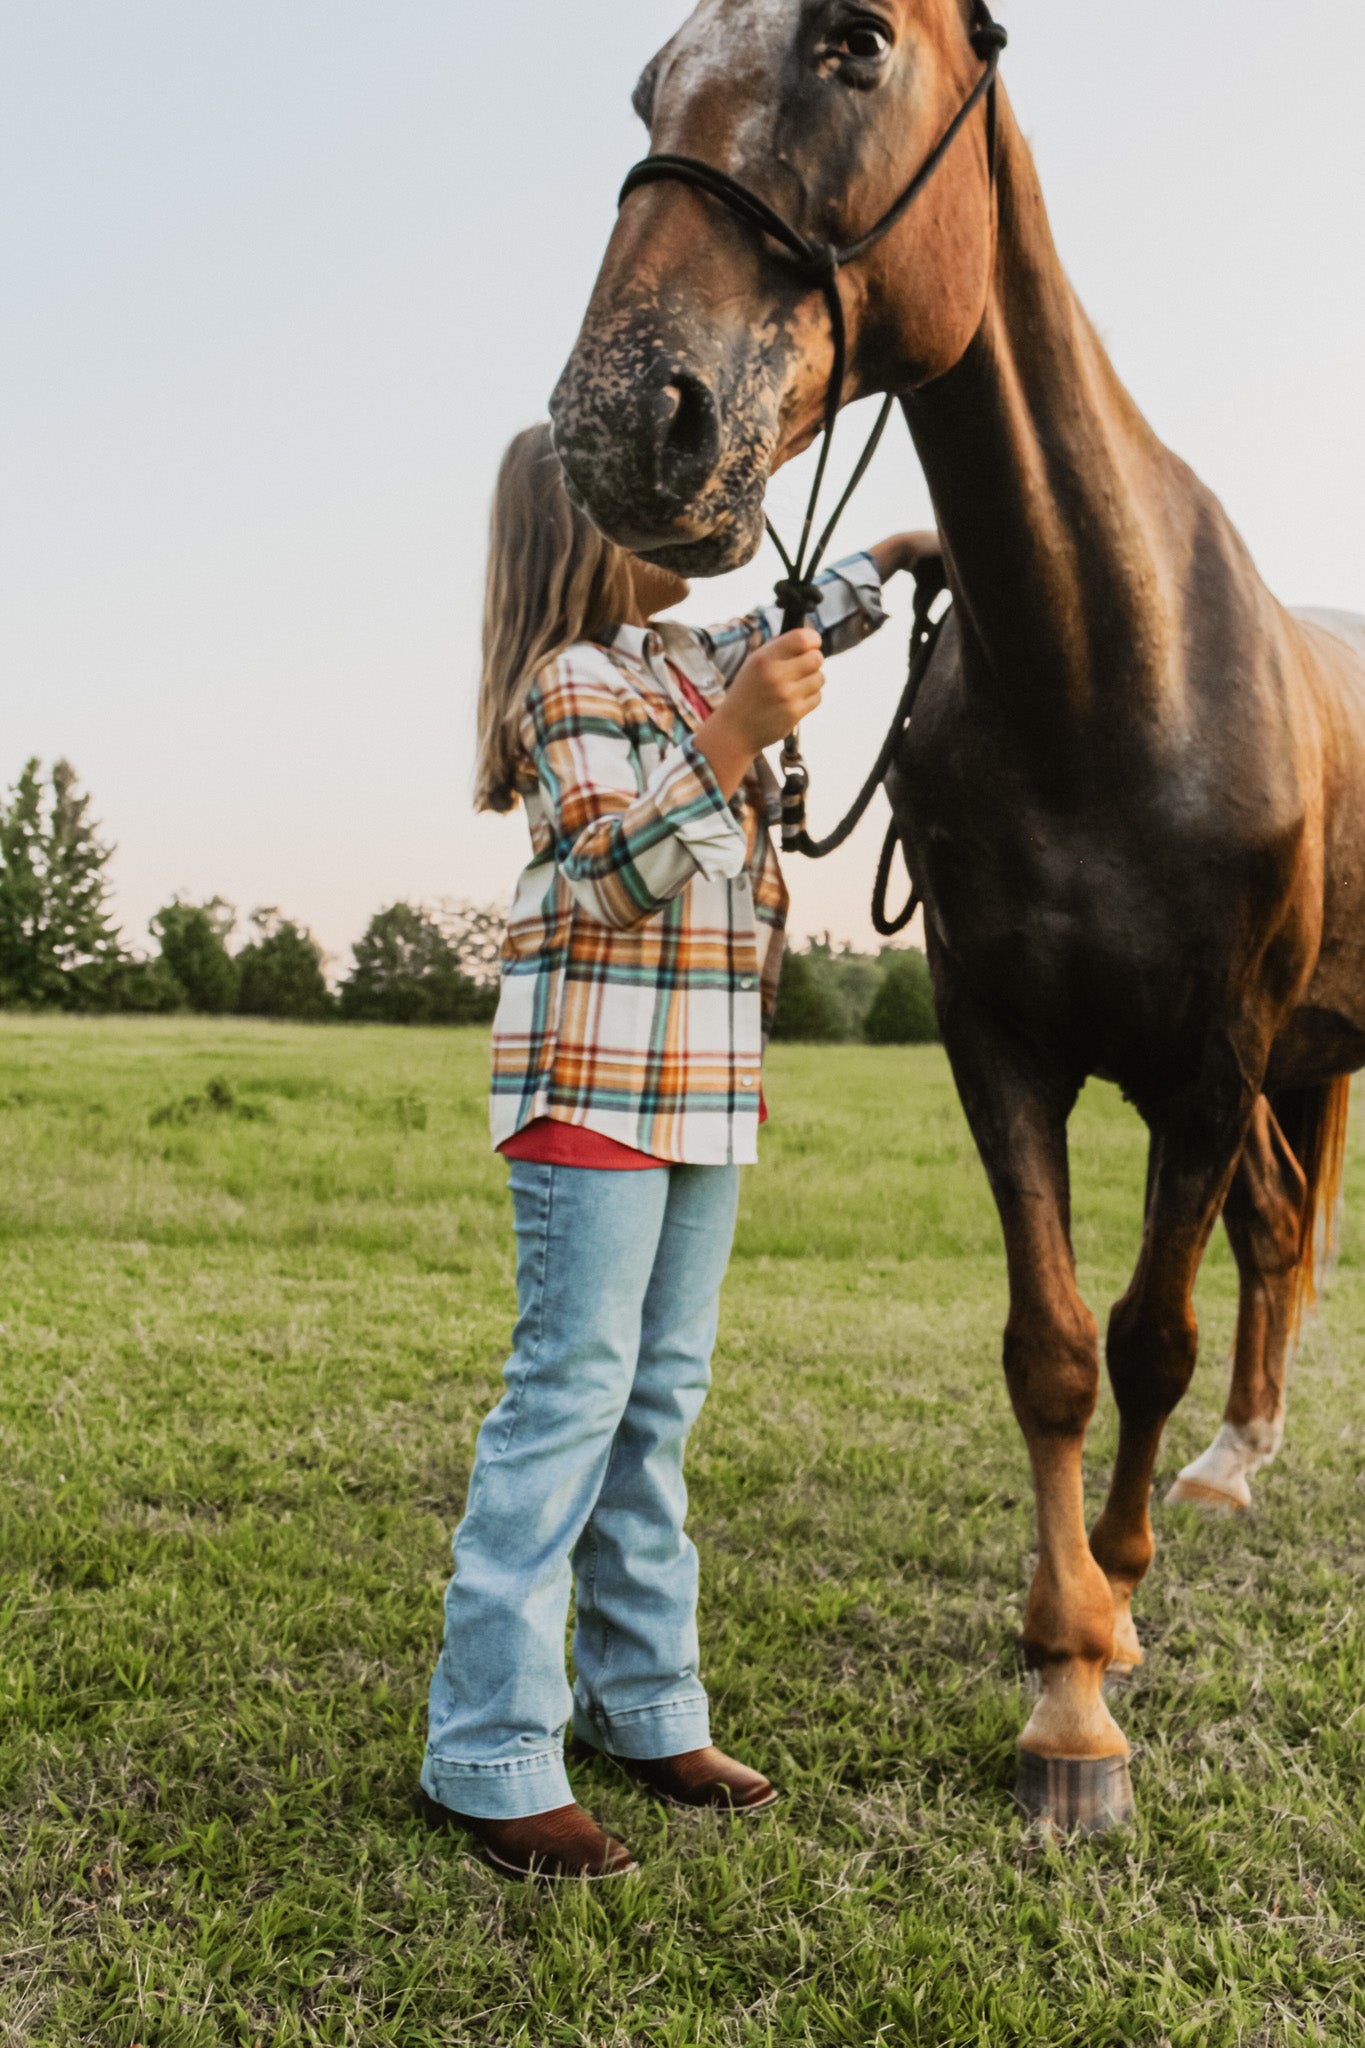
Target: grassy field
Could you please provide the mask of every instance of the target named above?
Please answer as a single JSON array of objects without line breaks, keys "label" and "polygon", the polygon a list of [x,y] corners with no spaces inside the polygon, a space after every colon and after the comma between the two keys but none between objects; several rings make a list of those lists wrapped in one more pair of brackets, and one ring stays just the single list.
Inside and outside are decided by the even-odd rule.
[{"label": "grassy field", "polygon": [[[478,1420],[495,1395],[512,1302],[509,1219],[499,1166],[485,1155],[481,1034],[7,1018],[0,1021],[0,2033],[4,2048],[518,2044],[539,2048],[766,2048],[766,2044],[1200,2044],[1365,2042],[1365,1172],[1354,1154],[1341,1265],[1297,1367],[1286,1452],[1236,1526],[1160,1510],[1158,1564],[1138,1607],[1149,1663],[1118,1709],[1134,1742],[1140,1822],[1131,1833],[1063,1850],[1025,1835],[1008,1799],[1026,1698],[1015,1646],[1033,1534],[1025,1459],[999,1377],[1003,1284],[997,1226],[938,1050],[779,1049],[769,1071],[773,1123],[747,1185],[711,1400],[693,1445],[693,1527],[703,1555],[703,1652],[719,1737],[778,1776],[790,1795],[778,1821],[749,1829],[661,1814],[603,1765],[579,1771],[578,1791],[642,1857],[641,1877],[608,1889],[511,1889],[416,1819],[411,1804],[443,1586]],[[1085,1292],[1102,1315],[1135,1255],[1142,1132],[1111,1091],[1094,1088],[1076,1118],[1078,1244]],[[1206,1442],[1222,1404],[1234,1295],[1221,1239],[1201,1285],[1204,1363],[1167,1441],[1162,1480]],[[1088,1455],[1097,1504],[1113,1442],[1106,1396]]]}]

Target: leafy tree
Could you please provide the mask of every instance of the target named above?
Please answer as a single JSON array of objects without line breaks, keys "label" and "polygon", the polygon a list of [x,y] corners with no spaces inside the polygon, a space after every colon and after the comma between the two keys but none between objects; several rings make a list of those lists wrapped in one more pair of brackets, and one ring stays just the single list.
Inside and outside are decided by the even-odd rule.
[{"label": "leafy tree", "polygon": [[458,912],[441,921],[426,910],[401,901],[377,912],[353,950],[354,966],[339,990],[340,1013],[351,1020],[399,1023],[458,1024],[487,1021],[496,1002],[496,989],[466,973],[459,947],[461,939],[474,950],[482,933],[470,922],[484,913]]},{"label": "leafy tree", "polygon": [[840,1012],[842,1027],[840,1035],[845,1040],[861,1039],[863,1022],[878,987],[880,976],[880,963],[878,957],[856,952],[847,941],[836,950],[827,932],[821,938],[809,940],[807,951],[831,990]]},{"label": "leafy tree", "polygon": [[773,1039],[807,1042],[836,1042],[848,1036],[843,1006],[824,963],[810,951],[789,951],[783,965],[772,1032]]},{"label": "leafy tree", "polygon": [[808,940],[802,950],[789,950],[784,962],[773,1035],[777,1039],[824,1043],[868,1040],[873,1043],[929,1042],[939,1037],[927,962],[922,952],[885,947],[878,956],[859,953],[846,944],[836,949],[827,935]]},{"label": "leafy tree", "polygon": [[880,983],[864,1023],[864,1035],[873,1044],[929,1043],[939,1040],[939,1031],[928,961],[919,949],[885,949]]},{"label": "leafy tree", "polygon": [[89,814],[90,797],[79,790],[75,770],[66,760],[58,760],[45,787],[39,760],[30,758],[8,800],[0,800],[0,1003],[86,1008],[108,1000],[110,978],[123,958],[116,927],[107,913],[108,883],[106,871],[113,849],[103,843]]},{"label": "leafy tree", "polygon": [[270,907],[252,912],[253,939],[237,954],[235,964],[239,975],[237,1008],[243,1013],[305,1022],[319,1020],[334,1014],[334,1004],[323,973],[323,952],[311,933]]},{"label": "leafy tree", "polygon": [[129,958],[122,960],[110,974],[104,992],[105,1007],[118,1011],[147,1014],[160,1014],[184,1010],[187,1006],[186,992],[163,958]]},{"label": "leafy tree", "polygon": [[154,915],[149,928],[158,942],[161,961],[180,986],[192,1010],[208,1014],[222,1014],[236,1009],[239,989],[239,967],[228,951],[227,940],[236,924],[236,911],[218,896],[201,905],[185,903],[178,896]]},{"label": "leafy tree", "polygon": [[877,957],[858,953],[847,942],[836,950],[828,933],[808,940],[799,952],[789,947],[784,961],[773,1036],[811,1042],[857,1041],[881,976]]}]

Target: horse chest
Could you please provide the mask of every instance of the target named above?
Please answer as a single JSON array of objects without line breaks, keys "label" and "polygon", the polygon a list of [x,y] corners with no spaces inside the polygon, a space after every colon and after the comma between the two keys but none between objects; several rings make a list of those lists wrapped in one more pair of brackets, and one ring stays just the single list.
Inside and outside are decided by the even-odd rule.
[{"label": "horse chest", "polygon": [[935,940],[989,1008],[1035,1038],[1066,1042],[1077,1064],[1127,1079],[1152,1065],[1182,1064],[1190,1018],[1215,1014],[1233,955],[1245,942],[1255,898],[1276,888],[1277,863],[1251,841],[1229,858],[1226,820],[1194,776],[1159,772],[1138,748],[1127,761],[1104,757],[1061,765],[1040,758],[951,705],[932,708],[899,761],[892,791]]},{"label": "horse chest", "polygon": [[1172,891],[1124,839],[1107,838],[1094,819],[1000,818],[965,830],[930,819],[922,830],[912,859],[937,937],[956,960],[1027,999],[1031,988],[1045,993],[1047,1004],[1073,1008],[1116,997],[1120,1009],[1131,1002],[1134,987],[1156,976],[1170,979],[1184,953],[1206,962],[1215,917],[1174,899]]},{"label": "horse chest", "polygon": [[1030,953],[1142,958],[1168,949],[1172,923],[1189,923],[1192,878],[1208,871],[1204,849],[1211,835],[1197,805],[1168,791],[1147,795],[1145,765],[1135,762],[1127,776],[1107,763],[1101,773],[1040,774],[996,736],[977,731],[968,743],[950,748],[929,742],[912,747],[899,767],[893,798],[906,824],[914,869],[946,944],[961,952],[1007,943]]}]

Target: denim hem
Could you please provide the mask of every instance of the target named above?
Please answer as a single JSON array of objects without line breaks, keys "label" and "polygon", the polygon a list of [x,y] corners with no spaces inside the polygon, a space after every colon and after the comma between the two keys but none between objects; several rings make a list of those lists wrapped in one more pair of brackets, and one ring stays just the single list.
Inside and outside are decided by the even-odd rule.
[{"label": "denim hem", "polygon": [[479,1819],[511,1820],[526,1818],[574,1803],[561,1750],[552,1750],[504,1763],[461,1763],[426,1754],[419,1781],[429,1796],[447,1810]]},{"label": "denim hem", "polygon": [[703,1693],[610,1716],[600,1710],[591,1713],[575,1700],[572,1725],[576,1736],[592,1748],[627,1760],[648,1761],[681,1754],[710,1745],[709,1702]]}]

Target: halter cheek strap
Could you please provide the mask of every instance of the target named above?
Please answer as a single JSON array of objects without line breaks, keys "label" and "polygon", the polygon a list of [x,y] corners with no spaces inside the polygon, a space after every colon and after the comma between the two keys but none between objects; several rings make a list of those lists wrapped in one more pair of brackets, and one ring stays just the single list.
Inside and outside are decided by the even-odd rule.
[{"label": "halter cheek strap", "polygon": [[[661,153],[644,158],[629,171],[620,192],[620,203],[644,185],[665,181],[682,182],[718,201],[737,218],[765,237],[811,288],[820,290],[828,306],[834,356],[826,392],[821,448],[796,555],[790,555],[769,520],[765,522],[786,572],[774,591],[783,612],[783,631],[801,625],[820,602],[814,579],[841,516],[868,467],[883,434],[894,400],[888,395],[846,489],[813,549],[810,542],[842,396],[847,354],[846,324],[838,281],[839,270],[862,257],[898,224],[929,184],[979,103],[987,101],[987,166],[994,181],[997,135],[995,87],[1000,60],[1008,41],[1007,31],[993,19],[985,0],[977,0],[969,40],[984,69],[941,137],[897,199],[862,236],[842,246],[812,242],[756,193],[719,168],[687,155]],[[783,849],[816,854],[805,828],[805,795],[809,779],[795,732],[784,745]]]}]

